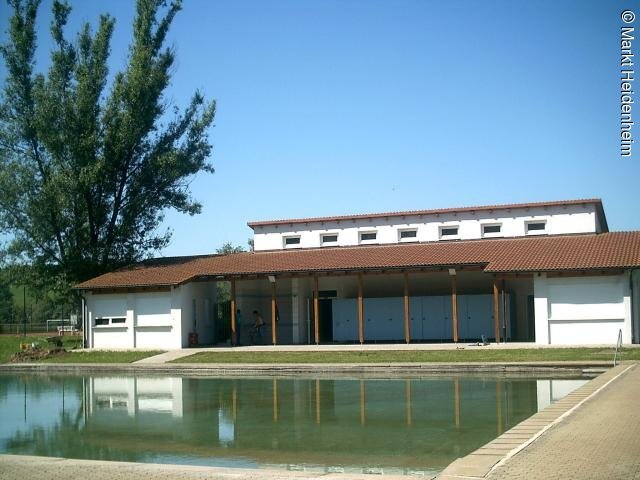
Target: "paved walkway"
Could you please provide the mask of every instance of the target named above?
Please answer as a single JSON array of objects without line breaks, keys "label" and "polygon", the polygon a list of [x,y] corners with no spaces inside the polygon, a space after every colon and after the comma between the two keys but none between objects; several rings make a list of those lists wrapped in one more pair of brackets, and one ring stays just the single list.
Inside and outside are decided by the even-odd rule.
[{"label": "paved walkway", "polygon": [[[20,480],[24,479],[35,480],[132,480],[253,480],[369,480],[379,476],[368,474],[328,473],[312,473],[282,470],[223,468],[179,465],[169,465],[69,459],[14,455],[0,455],[0,480]],[[406,480],[412,478],[406,476],[384,475],[384,480]],[[427,477],[418,477],[426,480]]]},{"label": "paved walkway", "polygon": [[468,455],[453,462],[438,476],[438,480],[538,480],[573,479],[614,480],[640,479],[640,409],[636,406],[640,395],[640,364],[631,364],[617,366],[522,422],[492,441]]},{"label": "paved walkway", "polygon": [[192,351],[195,349],[180,349],[176,350],[170,350],[166,352],[146,358],[133,362],[135,364],[163,364],[181,358],[192,355],[197,352]]},{"label": "paved walkway", "polygon": [[491,480],[541,479],[622,480],[640,479],[640,365],[637,365],[605,388],[593,398],[588,400],[572,414],[549,430],[533,443],[489,474],[487,478]]}]

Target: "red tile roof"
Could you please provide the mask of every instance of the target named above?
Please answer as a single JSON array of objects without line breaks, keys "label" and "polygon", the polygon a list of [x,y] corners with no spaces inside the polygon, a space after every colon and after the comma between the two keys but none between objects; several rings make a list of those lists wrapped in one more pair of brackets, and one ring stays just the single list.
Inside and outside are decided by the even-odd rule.
[{"label": "red tile roof", "polygon": [[516,209],[525,209],[529,208],[593,204],[596,208],[604,231],[608,230],[601,199],[596,198],[592,199],[581,199],[526,203],[521,203],[451,208],[407,211],[350,215],[326,217],[316,217],[247,222],[247,225],[253,229],[259,226],[288,225],[289,224],[308,223],[327,222],[363,219],[405,216],[424,215],[431,215],[455,213]]},{"label": "red tile roof", "polygon": [[236,254],[154,259],[99,276],[76,286],[80,289],[118,288],[177,285],[200,277],[230,277],[235,276],[325,272],[338,271],[357,271],[480,265],[489,273],[597,270],[628,268],[640,268],[640,231],[595,234],[474,240],[470,241],[445,241],[424,243],[249,252]]}]

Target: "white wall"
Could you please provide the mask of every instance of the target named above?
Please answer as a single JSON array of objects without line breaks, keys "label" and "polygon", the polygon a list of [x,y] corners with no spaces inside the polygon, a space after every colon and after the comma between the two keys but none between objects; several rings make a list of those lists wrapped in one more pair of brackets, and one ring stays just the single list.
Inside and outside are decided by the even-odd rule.
[{"label": "white wall", "polygon": [[632,317],[633,335],[633,339],[634,343],[640,343],[640,270],[634,270],[632,273]]},{"label": "white wall", "polygon": [[155,378],[133,377],[91,377],[89,381],[89,389],[90,413],[94,415],[109,410],[126,408],[128,415],[135,416],[142,412],[159,413],[165,413],[177,417],[183,417],[183,379],[178,377],[159,377]]},{"label": "white wall", "polygon": [[291,280],[291,297],[292,319],[292,335],[291,339],[293,344],[305,344],[311,340],[309,336],[310,332],[310,320],[309,303],[312,299],[312,293],[313,287],[311,278],[297,278]]},{"label": "white wall", "polygon": [[176,292],[177,307],[181,309],[181,347],[189,347],[188,339],[189,333],[194,332],[198,333],[198,338],[199,344],[211,344],[215,342],[214,313],[214,305],[216,301],[216,295],[215,282],[191,282],[175,288]]},{"label": "white wall", "polygon": [[[254,250],[275,250],[284,248],[284,236],[301,236],[300,244],[290,248],[308,248],[321,246],[321,235],[327,233],[338,233],[338,243],[329,246],[345,246],[363,244],[388,244],[410,242],[428,242],[440,240],[440,226],[459,226],[458,236],[451,239],[465,240],[482,238],[482,224],[500,224],[502,228],[500,234],[488,234],[487,238],[526,236],[525,223],[532,220],[546,220],[546,234],[592,233],[600,231],[594,205],[570,205],[564,206],[494,210],[491,214],[486,211],[455,213],[432,215],[411,215],[326,222],[314,222],[258,226],[254,228]],[[360,242],[359,233],[368,231],[377,231],[377,239],[373,242]],[[399,232],[405,229],[417,229],[417,238],[401,240]]]},{"label": "white wall", "polygon": [[631,303],[629,283],[629,273],[619,275],[583,277],[561,277],[549,278],[544,274],[534,277],[536,344],[615,344],[620,328],[623,333],[623,342],[627,344],[632,343],[631,314]]},{"label": "white wall", "polygon": [[[188,346],[188,334],[194,330],[193,300],[196,306],[195,328],[201,344],[209,344],[214,342],[214,306],[216,299],[214,282],[200,282],[174,287],[168,292],[147,292],[108,294],[85,294],[90,328],[89,347],[102,348],[176,349]],[[126,323],[101,326],[95,326],[95,319],[99,317],[126,317]]]},{"label": "white wall", "polygon": [[[133,313],[128,308],[128,300],[126,294],[93,295],[89,294],[86,296],[91,329],[90,342],[90,346],[96,348],[128,348],[133,347],[132,335],[133,329]],[[124,317],[127,319],[125,324],[98,326],[95,325],[95,319],[104,317]]]},{"label": "white wall", "polygon": [[558,401],[566,396],[570,393],[579,388],[589,381],[585,379],[564,379],[546,380],[536,380],[537,388],[537,408],[539,412],[544,409],[554,402]]},{"label": "white wall", "polygon": [[156,348],[167,349],[180,348],[180,341],[179,328],[180,320],[179,315],[176,319],[172,314],[171,307],[171,293],[167,292],[159,293],[142,293],[134,294],[136,322],[136,341],[135,346],[138,348]]},{"label": "white wall", "polygon": [[[179,309],[176,316],[171,310],[171,292],[145,292],[144,293],[102,294],[87,294],[86,299],[91,331],[89,338],[91,347],[104,349],[113,348],[180,348],[180,316]],[[95,319],[99,317],[126,317],[126,324],[95,326]]]}]

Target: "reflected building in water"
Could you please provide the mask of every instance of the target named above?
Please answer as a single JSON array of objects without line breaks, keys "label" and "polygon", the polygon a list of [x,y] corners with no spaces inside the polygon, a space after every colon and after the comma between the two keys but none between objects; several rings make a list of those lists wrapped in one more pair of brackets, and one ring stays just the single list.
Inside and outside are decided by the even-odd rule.
[{"label": "reflected building in water", "polygon": [[[36,395],[31,389],[33,385],[16,379],[4,384],[7,395],[0,402],[2,417],[11,419],[0,429],[2,450],[9,453],[33,453],[43,449],[56,456],[249,467],[299,464],[325,466],[438,469],[477,448],[585,382],[581,379],[551,380],[547,379],[478,377],[436,377],[416,379],[277,379],[157,377],[110,377],[48,377],[48,388]],[[46,431],[31,443],[26,431]],[[62,410],[60,385],[65,381],[65,406]],[[27,423],[12,413],[22,409]]]}]

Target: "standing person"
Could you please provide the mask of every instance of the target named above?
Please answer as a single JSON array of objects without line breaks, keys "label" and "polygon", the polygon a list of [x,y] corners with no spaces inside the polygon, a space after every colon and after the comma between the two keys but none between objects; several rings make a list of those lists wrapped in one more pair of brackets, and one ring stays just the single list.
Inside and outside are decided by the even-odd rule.
[{"label": "standing person", "polygon": [[244,324],[244,320],[240,309],[237,309],[236,314],[236,346],[241,346],[241,333],[242,325]]},{"label": "standing person", "polygon": [[254,309],[253,313],[254,317],[253,331],[254,335],[254,343],[262,343],[262,328],[264,324],[264,320],[258,311]]}]

